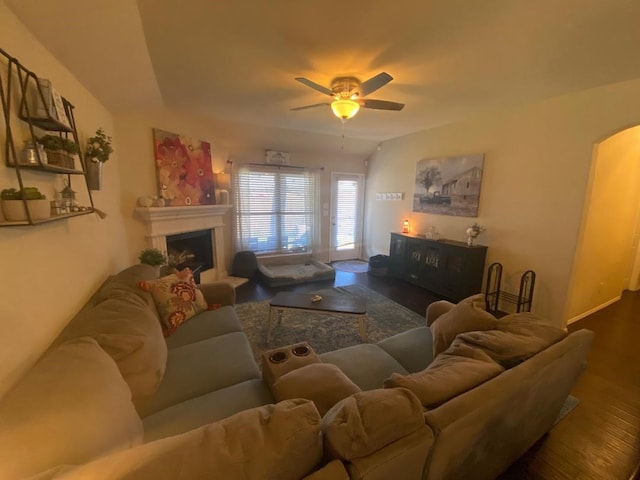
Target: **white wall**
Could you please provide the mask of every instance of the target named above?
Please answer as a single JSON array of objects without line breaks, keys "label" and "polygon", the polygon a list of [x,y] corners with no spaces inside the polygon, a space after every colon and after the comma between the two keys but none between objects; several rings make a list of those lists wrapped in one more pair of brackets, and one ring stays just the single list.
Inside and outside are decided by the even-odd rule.
[{"label": "white wall", "polygon": [[[101,221],[93,214],[32,227],[0,228],[0,264],[4,273],[0,279],[0,314],[2,333],[0,337],[0,396],[32,364],[107,275],[127,266],[129,257],[122,218],[119,212],[118,156],[117,150],[105,168],[105,189],[94,196],[95,205],[108,213],[107,219]],[[109,113],[23,26],[4,3],[0,1],[0,46],[39,76],[51,80],[56,89],[76,106],[75,115],[82,141],[91,136],[100,125],[110,134],[113,130],[112,119]],[[55,189],[61,190],[63,176],[44,173],[27,172],[24,176],[25,184],[36,186],[51,199]],[[4,121],[0,119],[0,189],[18,187],[14,169],[6,168],[4,159],[5,131]],[[72,187],[81,193],[87,191],[82,187],[80,176],[72,180]],[[16,131],[17,136],[23,136],[24,132]],[[86,204],[86,193],[81,197]]]},{"label": "white wall", "polygon": [[[434,226],[445,237],[464,241],[467,226],[477,221],[488,229],[478,238],[478,243],[488,245],[487,265],[498,260],[504,265],[503,287],[516,289],[523,270],[532,269],[538,274],[532,310],[562,325],[566,319],[564,312],[594,144],[620,129],[640,123],[640,79],[555,98],[516,109],[493,113],[467,121],[420,132],[389,141],[371,158],[367,191],[365,223],[369,255],[389,252],[389,232],[399,231],[402,218],[409,218],[415,231],[422,234],[428,226]],[[485,159],[478,218],[469,218],[413,213],[411,205],[416,164],[419,159],[473,153],[485,153]],[[375,192],[405,192],[405,200],[401,202],[376,201]]]},{"label": "white wall", "polygon": [[640,126],[623,131],[605,140],[595,149],[586,201],[573,268],[572,281],[567,304],[567,321],[574,321],[619,299],[622,291],[629,283],[626,277],[635,256],[634,236],[640,201]]},{"label": "white wall", "polygon": [[[289,151],[292,165],[311,167],[325,167],[321,174],[321,203],[330,203],[330,172],[336,171],[362,174],[365,170],[365,156],[342,153],[339,146],[342,139],[336,137],[219,121],[203,117],[197,117],[168,109],[156,109],[147,111],[115,115],[116,132],[122,153],[122,167],[121,172],[122,194],[121,213],[126,220],[131,261],[135,261],[138,253],[145,245],[145,226],[133,214],[138,196],[158,194],[154,157],[152,129],[156,128],[209,142],[211,146],[213,169],[215,173],[231,168],[225,163],[228,157],[235,163],[264,163],[264,149]],[[329,217],[323,217],[321,223],[321,250],[313,253],[315,257],[324,261],[328,260],[329,236]],[[231,228],[225,228],[225,256],[229,272],[233,256],[233,242]],[[225,225],[231,225],[232,211],[225,217]],[[324,144],[324,148],[318,149],[317,144]]]}]

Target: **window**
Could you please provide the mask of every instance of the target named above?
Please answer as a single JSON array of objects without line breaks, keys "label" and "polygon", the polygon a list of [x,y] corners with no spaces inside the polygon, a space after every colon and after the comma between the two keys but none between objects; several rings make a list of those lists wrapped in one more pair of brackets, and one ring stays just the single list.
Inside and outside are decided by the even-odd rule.
[{"label": "window", "polygon": [[317,230],[316,185],[316,174],[308,170],[290,167],[279,167],[256,165],[243,165],[234,173],[236,204],[236,251],[248,250],[261,254],[303,253],[311,252]]}]

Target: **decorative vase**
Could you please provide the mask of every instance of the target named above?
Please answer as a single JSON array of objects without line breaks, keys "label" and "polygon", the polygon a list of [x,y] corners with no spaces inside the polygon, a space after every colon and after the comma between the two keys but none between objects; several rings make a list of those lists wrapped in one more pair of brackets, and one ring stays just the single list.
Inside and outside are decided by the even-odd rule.
[{"label": "decorative vase", "polygon": [[88,188],[91,190],[101,190],[102,176],[102,167],[103,163],[94,158],[88,158],[86,164],[86,176]]},{"label": "decorative vase", "polygon": [[474,242],[474,241],[476,237],[471,235],[468,235],[467,241],[467,245],[469,246],[473,246]]}]

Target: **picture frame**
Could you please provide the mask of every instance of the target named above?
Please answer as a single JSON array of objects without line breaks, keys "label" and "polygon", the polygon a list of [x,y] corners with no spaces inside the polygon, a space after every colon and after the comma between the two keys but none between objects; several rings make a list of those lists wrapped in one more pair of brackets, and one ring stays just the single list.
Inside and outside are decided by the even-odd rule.
[{"label": "picture frame", "polygon": [[212,166],[211,149],[209,142],[203,141],[153,128],[154,150],[159,196],[164,199],[166,206],[185,206],[216,205]]},{"label": "picture frame", "polygon": [[474,154],[425,159],[417,161],[413,202],[413,212],[455,216],[478,217],[479,202],[484,162],[484,154]]}]

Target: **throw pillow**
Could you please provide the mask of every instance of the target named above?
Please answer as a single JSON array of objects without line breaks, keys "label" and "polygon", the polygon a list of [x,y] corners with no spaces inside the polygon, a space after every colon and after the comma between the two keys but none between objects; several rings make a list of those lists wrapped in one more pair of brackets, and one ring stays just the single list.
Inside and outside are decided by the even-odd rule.
[{"label": "throw pillow", "polygon": [[474,348],[456,339],[448,349],[440,355],[424,370],[413,374],[405,375],[395,373],[383,383],[385,388],[403,387],[412,391],[420,400],[424,407],[434,407],[481,384],[503,372],[504,368],[492,360],[492,358],[479,348]]},{"label": "throw pillow", "polygon": [[350,395],[361,391],[336,365],[325,363],[313,363],[289,372],[277,379],[272,388],[275,399],[279,402],[286,399],[301,398],[312,400],[316,406],[321,416],[325,414],[332,406]]},{"label": "throw pillow", "polygon": [[484,294],[477,294],[461,301],[448,311],[439,316],[430,326],[433,337],[433,355],[436,356],[446,350],[451,344],[458,334],[466,332],[488,330],[494,329],[496,324],[497,319],[490,313],[485,310]]},{"label": "throw pillow", "polygon": [[346,460],[364,457],[419,429],[424,426],[424,412],[419,400],[412,392],[403,388],[370,390],[354,394],[341,401],[329,410],[322,419],[322,427],[325,450],[328,457]]},{"label": "throw pillow", "polygon": [[468,332],[457,337],[468,344],[481,348],[493,359],[506,368],[511,368],[567,336],[566,331],[550,324],[544,320],[531,313],[518,313],[505,316],[496,322],[495,330]]},{"label": "throw pillow", "polygon": [[179,272],[154,280],[140,281],[140,287],[144,290],[151,292],[162,323],[165,336],[170,335],[180,325],[195,315],[207,309],[208,306],[201,291],[197,287],[192,272],[188,267]]},{"label": "throw pillow", "polygon": [[0,404],[0,478],[19,478],[28,477],[61,464],[82,464],[100,455],[117,450],[126,449],[142,442],[142,423],[131,401],[131,393],[112,358],[91,338],[85,337],[72,340],[62,344],[47,353],[5,396]]}]

